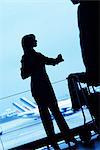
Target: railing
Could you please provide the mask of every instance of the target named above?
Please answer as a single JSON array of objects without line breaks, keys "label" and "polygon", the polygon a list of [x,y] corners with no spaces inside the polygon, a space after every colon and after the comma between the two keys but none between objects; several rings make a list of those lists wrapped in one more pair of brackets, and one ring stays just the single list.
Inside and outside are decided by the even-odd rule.
[{"label": "railing", "polygon": [[[17,96],[31,91],[31,90],[26,90],[21,92],[15,93],[11,95],[5,96],[0,98],[0,100],[4,100],[4,99],[7,99],[12,97]],[[52,82],[52,84],[55,90],[55,85],[59,83],[65,82],[67,78],[66,79],[62,79],[63,80],[55,81],[55,82]],[[66,84],[66,88],[67,90],[66,91],[68,91],[68,89],[67,89],[67,84]],[[65,93],[69,95],[68,93]],[[67,82],[66,83],[67,83]],[[64,90],[64,89],[63,89]],[[62,91],[63,92],[63,91]],[[57,93],[56,94],[57,94]],[[65,96],[64,96],[65,97]],[[67,97],[66,98],[67,98]]]}]

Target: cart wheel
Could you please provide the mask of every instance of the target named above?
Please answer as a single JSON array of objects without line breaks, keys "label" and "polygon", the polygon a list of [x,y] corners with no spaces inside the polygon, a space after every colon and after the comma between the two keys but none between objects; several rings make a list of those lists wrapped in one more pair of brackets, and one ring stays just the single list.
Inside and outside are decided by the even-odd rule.
[{"label": "cart wheel", "polygon": [[91,138],[91,131],[90,131],[85,128],[81,130],[79,134],[79,136],[81,140],[84,144],[88,144],[90,142]]}]

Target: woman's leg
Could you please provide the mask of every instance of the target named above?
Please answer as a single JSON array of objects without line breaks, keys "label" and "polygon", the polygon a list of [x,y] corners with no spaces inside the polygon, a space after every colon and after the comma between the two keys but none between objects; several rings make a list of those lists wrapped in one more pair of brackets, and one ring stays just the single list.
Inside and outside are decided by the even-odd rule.
[{"label": "woman's leg", "polygon": [[58,147],[57,141],[55,135],[54,128],[50,113],[48,109],[48,107],[42,106],[42,107],[38,105],[39,110],[41,119],[45,130],[51,145],[54,146],[52,147],[58,150],[59,150],[59,145]]},{"label": "woman's leg", "polygon": [[50,109],[53,115],[54,116],[58,126],[62,134],[64,139],[66,142],[67,143],[69,144],[69,140],[70,142],[72,140],[74,143],[75,141],[73,140],[75,140],[73,135],[71,135],[69,127],[67,124],[67,123],[64,118],[60,111],[56,100],[54,101],[52,101],[50,105]]}]

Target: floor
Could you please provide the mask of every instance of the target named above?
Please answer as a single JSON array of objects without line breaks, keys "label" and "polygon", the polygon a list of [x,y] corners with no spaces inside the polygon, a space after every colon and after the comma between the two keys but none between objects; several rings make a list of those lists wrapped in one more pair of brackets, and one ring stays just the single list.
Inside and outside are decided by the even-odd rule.
[{"label": "floor", "polygon": [[[100,150],[100,137],[99,137],[96,135],[92,135],[91,141],[90,142],[86,144],[82,143],[80,139],[79,138],[78,136],[77,139],[78,142],[76,146],[75,145],[74,146],[72,142],[71,145],[72,145],[71,150],[99,150]],[[70,150],[68,147],[69,146],[65,144],[63,140],[62,142],[59,143],[59,146],[61,150]],[[43,147],[45,148],[41,148],[41,150],[47,150],[47,148]],[[53,148],[50,148],[50,150],[53,150]],[[40,150],[39,148],[38,150]]]}]

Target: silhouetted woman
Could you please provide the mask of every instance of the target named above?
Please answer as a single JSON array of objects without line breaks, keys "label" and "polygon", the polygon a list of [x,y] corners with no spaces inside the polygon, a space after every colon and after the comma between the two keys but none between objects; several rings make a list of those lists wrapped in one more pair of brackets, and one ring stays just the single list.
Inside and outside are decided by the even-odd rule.
[{"label": "silhouetted woman", "polygon": [[53,65],[53,66],[60,63],[60,62],[64,61],[60,53],[57,58],[50,58],[46,57],[40,53],[35,51],[34,48],[35,47],[37,46],[37,41],[34,34],[30,34],[25,36],[22,39],[22,46],[24,51],[24,55],[22,57],[21,64],[22,62],[21,75],[23,79],[24,79],[30,76],[31,76],[31,89],[32,95],[34,98],[38,106],[39,110],[43,125],[45,129],[47,135],[49,139],[50,143],[54,148],[54,149],[59,150],[59,147],[56,140],[55,135],[53,124],[51,117],[50,112],[51,111],[57,123],[66,142],[67,142],[74,139],[73,136],[71,136],[69,128],[60,111],[58,107],[57,100],[53,89],[48,76],[46,72],[45,65]]}]

